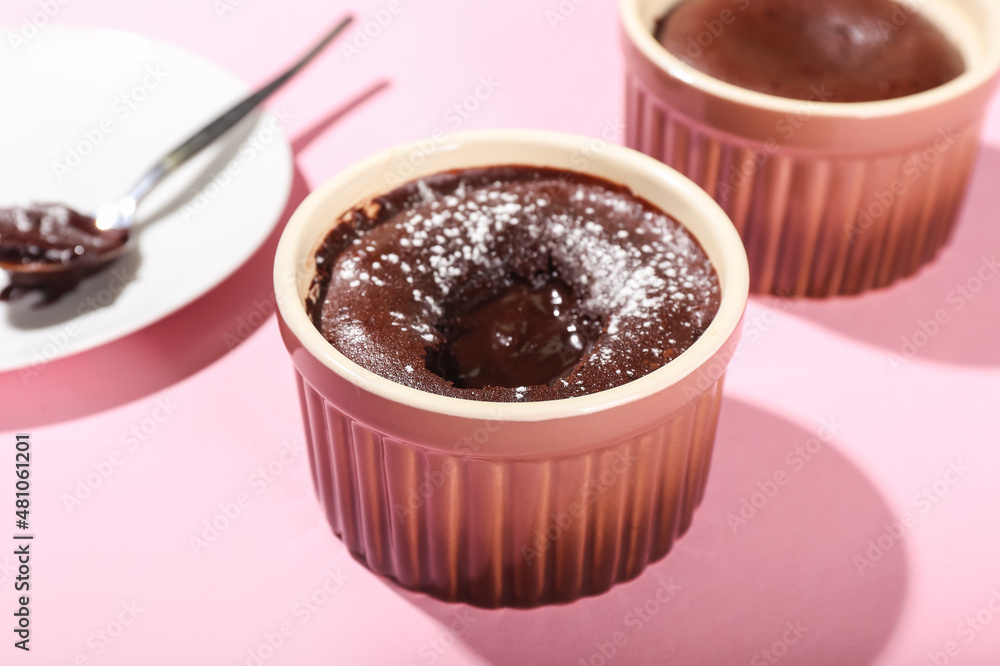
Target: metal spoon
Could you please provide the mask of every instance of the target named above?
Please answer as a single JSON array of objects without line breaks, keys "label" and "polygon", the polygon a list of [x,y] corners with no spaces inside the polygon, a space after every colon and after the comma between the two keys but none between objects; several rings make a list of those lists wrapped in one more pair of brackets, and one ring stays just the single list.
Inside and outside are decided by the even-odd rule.
[{"label": "metal spoon", "polygon": [[[0,258],[0,268],[10,273],[11,283],[0,298],[15,297],[37,288],[46,293],[45,302],[52,301],[76,286],[80,280],[131,250],[135,246],[134,234],[129,233],[135,222],[135,215],[139,202],[162,180],[229,130],[300,71],[353,21],[352,15],[343,19],[306,54],[288,69],[210,122],[155,164],[139,180],[129,193],[119,200],[100,207],[94,217],[95,238],[104,235],[113,240],[98,252],[84,252],[72,253],[64,260],[41,259],[24,252],[17,261]],[[32,211],[0,211],[12,215],[39,211]],[[7,256],[13,254],[11,242],[6,242]]]}]

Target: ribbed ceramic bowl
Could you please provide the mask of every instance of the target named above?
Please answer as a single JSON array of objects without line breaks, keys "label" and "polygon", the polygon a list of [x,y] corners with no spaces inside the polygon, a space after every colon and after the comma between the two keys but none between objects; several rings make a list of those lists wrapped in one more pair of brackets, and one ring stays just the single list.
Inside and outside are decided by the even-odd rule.
[{"label": "ribbed ceramic bowl", "polygon": [[[596,594],[639,574],[646,564],[665,555],[677,537],[686,532],[705,487],[726,367],[737,343],[748,292],[748,266],[740,238],[720,207],[688,179],[645,155],[618,146],[605,146],[595,158],[591,139],[538,131],[483,131],[408,144],[371,157],[338,174],[311,194],[293,215],[280,240],[275,261],[275,284],[281,332],[296,369],[316,491],[334,532],[374,571],[441,598],[485,606],[532,606]],[[624,184],[683,223],[700,242],[718,271],[722,289],[720,311],[706,332],[690,349],[663,368],[624,386],[587,396],[527,404],[487,403],[441,396],[398,385],[351,362],[328,343],[308,319],[304,304],[314,271],[314,253],[341,214],[408,180],[452,169],[503,164],[537,165],[584,172]]]},{"label": "ribbed ceramic bowl", "polygon": [[[751,269],[751,291],[815,297],[857,293],[887,285],[920,269],[947,241],[962,203],[976,154],[985,107],[996,86],[1000,62],[1000,3],[996,0],[905,0],[904,7],[917,7],[942,28],[966,58],[967,72],[944,86],[919,94],[887,101],[845,104],[826,102],[785,99],[737,87],[695,70],[661,47],[653,36],[654,24],[681,0],[620,0],[626,70],[626,143],[681,171],[711,194],[730,216],[745,241]],[[732,12],[738,16],[742,3],[733,3]],[[695,40],[713,38],[710,31]]]}]

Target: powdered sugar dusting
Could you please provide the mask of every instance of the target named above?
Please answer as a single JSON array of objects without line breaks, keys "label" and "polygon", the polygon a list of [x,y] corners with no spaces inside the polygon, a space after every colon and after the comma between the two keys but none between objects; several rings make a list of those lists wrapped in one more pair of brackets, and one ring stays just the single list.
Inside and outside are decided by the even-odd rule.
[{"label": "powdered sugar dusting", "polygon": [[[600,316],[604,327],[596,347],[571,375],[555,385],[565,396],[586,393],[627,382],[663,365],[683,351],[673,341],[699,335],[714,317],[718,302],[718,279],[699,245],[676,221],[624,192],[553,177],[526,181],[493,180],[476,182],[461,179],[439,189],[434,182],[417,181],[413,196],[385,222],[357,233],[362,243],[349,243],[336,259],[323,312],[324,332],[333,331],[332,342],[342,350],[349,347],[377,373],[413,386],[414,363],[402,361],[396,350],[422,349],[441,340],[434,326],[455,299],[513,275],[528,275],[554,267],[588,310]],[[367,322],[352,322],[351,303],[383,301],[393,306]],[[509,388],[501,399],[527,400],[539,387]],[[384,328],[401,334],[391,345],[379,339]]]}]

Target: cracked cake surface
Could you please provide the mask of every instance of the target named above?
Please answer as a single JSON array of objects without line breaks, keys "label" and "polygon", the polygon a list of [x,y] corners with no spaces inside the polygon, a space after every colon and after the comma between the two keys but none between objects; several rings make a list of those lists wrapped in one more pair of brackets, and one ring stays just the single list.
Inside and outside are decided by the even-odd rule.
[{"label": "cracked cake surface", "polygon": [[539,167],[512,165],[455,170],[408,183],[343,215],[316,252],[316,273],[306,306],[316,327],[335,348],[360,366],[397,383],[433,393],[468,399],[504,402],[552,400],[590,394],[616,387],[655,371],[681,354],[703,334],[719,309],[720,283],[709,259],[694,237],[676,220],[620,185],[582,174]]}]

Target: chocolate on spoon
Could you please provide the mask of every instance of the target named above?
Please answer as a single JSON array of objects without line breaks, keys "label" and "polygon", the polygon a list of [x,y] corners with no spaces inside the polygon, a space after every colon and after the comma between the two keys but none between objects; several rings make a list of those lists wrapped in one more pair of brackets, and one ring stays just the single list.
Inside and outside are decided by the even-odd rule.
[{"label": "chocolate on spoon", "polygon": [[130,235],[128,228],[103,230],[98,228],[96,219],[59,204],[40,204],[27,208],[0,209],[0,267],[11,275],[11,283],[0,292],[0,300],[13,300],[32,291],[41,291],[43,304],[53,302],[76,287],[82,279],[97,271],[125,252]]},{"label": "chocolate on spoon", "polygon": [[134,235],[130,231],[135,222],[135,211],[140,201],[158,184],[180,166],[228,131],[302,69],[354,20],[349,16],[343,19],[297,62],[262,88],[248,96],[208,124],[154,165],[124,198],[101,207],[93,218],[59,204],[36,205],[28,208],[0,209],[0,268],[10,275],[10,283],[0,294],[0,300],[10,300],[38,290],[43,294],[41,304],[51,303],[76,287],[82,279],[108,265],[133,247]]}]

